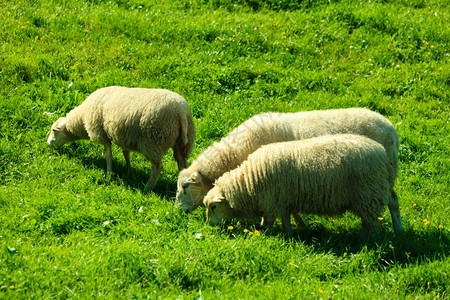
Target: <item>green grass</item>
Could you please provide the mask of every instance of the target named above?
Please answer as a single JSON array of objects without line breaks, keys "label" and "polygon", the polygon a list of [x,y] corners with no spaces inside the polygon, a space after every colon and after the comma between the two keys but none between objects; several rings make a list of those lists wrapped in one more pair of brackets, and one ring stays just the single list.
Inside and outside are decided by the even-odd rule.
[{"label": "green grass", "polygon": [[[445,1],[433,0],[360,1],[214,0],[161,1],[133,0],[4,1],[0,2],[0,96],[0,299],[94,298],[127,299],[166,298],[177,299],[276,299],[350,299],[449,298],[450,126],[449,4]],[[203,150],[253,114],[268,111],[286,112],[347,107],[367,107],[381,113],[391,120],[400,135],[400,167],[396,190],[399,196],[405,233],[398,237],[393,236],[389,211],[385,211],[381,236],[375,241],[360,240],[360,221],[349,213],[338,219],[305,216],[308,228],[294,228],[295,241],[285,242],[281,225],[277,223],[273,233],[265,233],[254,220],[232,222],[233,229],[206,226],[204,207],[184,216],[174,205],[177,175],[176,164],[169,153],[164,159],[164,168],[154,193],[142,194],[151,166],[140,154],[131,156],[136,173],[128,174],[119,147],[113,148],[115,176],[110,181],[105,178],[105,160],[102,147],[87,140],[69,144],[57,151],[48,150],[45,143],[51,123],[79,104],[94,90],[109,85],[168,88],[182,94],[190,104],[197,128],[197,141],[191,161]],[[244,233],[244,229],[261,231],[260,235]]]}]

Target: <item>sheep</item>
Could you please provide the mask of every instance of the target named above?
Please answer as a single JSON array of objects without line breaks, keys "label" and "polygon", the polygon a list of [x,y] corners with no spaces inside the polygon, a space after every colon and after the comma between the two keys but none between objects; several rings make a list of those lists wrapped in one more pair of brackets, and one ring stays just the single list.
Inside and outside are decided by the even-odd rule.
[{"label": "sheep", "polygon": [[[213,186],[213,182],[224,173],[235,168],[241,163],[253,152],[263,145],[279,142],[305,139],[330,134],[357,134],[367,136],[383,145],[389,158],[389,179],[391,194],[391,199],[389,203],[389,208],[394,226],[394,230],[396,234],[403,231],[399,209],[398,198],[393,188],[396,180],[398,169],[398,160],[399,138],[397,133],[391,122],[381,115],[368,109],[362,108],[349,108],[318,111],[311,111],[292,113],[266,113],[255,115],[233,130],[219,142],[212,145],[202,153],[197,159],[193,161],[190,167],[180,172],[177,185],[176,203],[186,212],[191,212],[201,204],[204,197]],[[293,213],[296,223],[305,224],[297,213]]]},{"label": "sheep", "polygon": [[290,214],[293,210],[309,214],[326,215],[340,215],[349,210],[361,218],[364,233],[378,232],[379,221],[390,198],[389,161],[384,147],[376,141],[361,135],[339,134],[318,137],[304,140],[276,143],[263,146],[250,155],[239,167],[224,174],[214,182],[214,186],[203,199],[207,209],[207,221],[211,225],[218,225],[223,219],[236,218],[251,218],[264,216],[270,228],[277,217],[281,218],[283,227],[288,238],[292,237]]},{"label": "sheep", "polygon": [[154,186],[162,169],[162,164],[161,160],[169,148],[173,148],[173,154],[180,170],[187,167],[187,160],[193,148],[195,135],[195,128],[188,104],[183,97],[172,91],[160,89],[131,88],[116,86],[112,86],[99,89],[89,95],[83,103],[71,111],[63,118],[58,119],[52,126],[47,142],[48,147],[57,148],[66,143],[82,139],[89,139],[97,142],[104,146],[107,164],[106,169],[108,175],[112,174],[112,160],[111,141],[122,148],[128,170],[131,170],[130,157],[130,151],[141,152],[152,164],[152,170],[151,175],[143,191],[150,191]]}]

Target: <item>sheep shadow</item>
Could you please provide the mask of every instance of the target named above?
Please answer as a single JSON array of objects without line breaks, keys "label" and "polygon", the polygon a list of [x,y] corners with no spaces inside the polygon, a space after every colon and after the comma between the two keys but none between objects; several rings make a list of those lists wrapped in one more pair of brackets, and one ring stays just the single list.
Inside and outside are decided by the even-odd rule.
[{"label": "sheep shadow", "polygon": [[450,252],[449,247],[449,237],[446,231],[435,228],[428,228],[427,230],[415,231],[411,229],[407,229],[399,235],[394,235],[393,230],[383,228],[378,235],[366,237],[361,233],[361,228],[357,227],[343,233],[338,233],[325,228],[311,228],[307,227],[295,228],[293,242],[296,243],[302,243],[313,248],[315,252],[324,253],[332,253],[337,256],[344,256],[350,254],[356,254],[362,251],[371,250],[376,251],[380,261],[380,266],[388,267],[391,264],[408,264],[414,261],[420,262],[426,260],[435,260],[448,256]]},{"label": "sheep shadow", "polygon": [[390,268],[396,265],[407,265],[413,262],[418,263],[441,260],[450,254],[449,239],[448,231],[437,228],[424,228],[418,231],[410,229],[410,226],[406,225],[405,231],[398,235],[394,235],[392,228],[382,227],[380,233],[375,235],[364,236],[360,226],[356,226],[345,229],[340,229],[328,228],[324,225],[314,221],[306,220],[306,226],[293,225],[293,238],[290,240],[286,240],[284,230],[280,223],[276,223],[272,229],[267,229],[258,225],[254,226],[258,219],[238,220],[239,227],[259,229],[266,237],[277,237],[284,241],[284,243],[296,245],[302,244],[311,248],[314,252],[332,254],[338,257],[348,257],[348,255],[356,255],[370,251],[376,257],[380,271],[384,268]]},{"label": "sheep shadow", "polygon": [[[135,168],[131,171],[127,170],[126,164],[113,159],[113,173],[110,179],[106,174],[106,160],[104,156],[91,155],[88,153],[80,149],[76,144],[72,144],[72,149],[70,149],[61,153],[71,159],[78,159],[85,169],[93,168],[101,170],[104,172],[104,179],[100,181],[96,180],[96,183],[100,183],[106,185],[112,182],[134,191],[138,191],[143,192],[151,172],[151,163],[147,161],[148,165],[146,165],[144,169],[140,168]],[[155,186],[152,191],[147,193],[153,193],[162,198],[172,199],[175,197],[177,188],[176,181],[169,174],[165,172],[164,167]]]}]

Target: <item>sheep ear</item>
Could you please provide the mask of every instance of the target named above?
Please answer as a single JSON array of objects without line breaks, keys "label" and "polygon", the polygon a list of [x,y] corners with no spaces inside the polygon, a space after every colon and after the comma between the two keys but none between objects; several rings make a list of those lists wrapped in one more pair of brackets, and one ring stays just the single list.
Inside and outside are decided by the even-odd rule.
[{"label": "sheep ear", "polygon": [[200,177],[198,172],[194,172],[186,181],[188,183],[198,183],[199,181],[199,177]]},{"label": "sheep ear", "polygon": [[66,126],[65,119],[62,119],[62,118],[57,121],[58,124],[53,128],[58,131],[62,131],[66,129]]},{"label": "sheep ear", "polygon": [[218,196],[213,199],[213,202],[220,203],[224,200],[225,200],[225,197],[224,196],[219,194]]}]

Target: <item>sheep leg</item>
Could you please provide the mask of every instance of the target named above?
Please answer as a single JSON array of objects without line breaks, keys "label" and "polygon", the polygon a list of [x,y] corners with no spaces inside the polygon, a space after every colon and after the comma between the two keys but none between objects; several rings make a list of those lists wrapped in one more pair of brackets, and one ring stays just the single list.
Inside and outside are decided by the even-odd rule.
[{"label": "sheep leg", "polygon": [[160,161],[156,162],[152,162],[152,172],[150,177],[144,189],[144,192],[148,192],[152,190],[154,187],[161,171],[162,169],[162,162]]},{"label": "sheep leg", "polygon": [[106,159],[106,170],[107,176],[110,176],[112,173],[112,150],[111,143],[107,144],[105,144],[104,147]]},{"label": "sheep leg", "polygon": [[283,227],[285,231],[286,237],[288,240],[293,238],[292,228],[291,226],[290,217],[290,213],[286,213],[281,216],[282,224]]},{"label": "sheep leg", "polygon": [[379,227],[380,223],[378,219],[377,218],[375,219],[361,218],[362,222],[362,235],[367,238],[371,235],[373,235],[377,236],[379,233]]},{"label": "sheep leg", "polygon": [[127,170],[129,173],[133,171],[133,168],[131,167],[130,158],[130,151],[123,149],[122,152],[124,156],[126,163]]},{"label": "sheep leg", "polygon": [[272,217],[264,216],[262,217],[261,226],[265,227],[269,230],[271,230],[275,221],[276,218]]},{"label": "sheep leg", "polygon": [[179,171],[187,167],[188,164],[187,159],[183,154],[180,148],[180,145],[176,144],[173,148],[173,153],[174,157],[177,162]]},{"label": "sheep leg", "polygon": [[297,214],[299,213],[294,211],[292,212],[291,213],[297,225],[301,227],[306,227],[306,223],[304,221],[300,216],[301,215]]},{"label": "sheep leg", "polygon": [[388,206],[391,216],[392,220],[394,233],[397,235],[401,233],[403,231],[403,227],[401,222],[401,218],[399,209],[399,205],[398,198],[394,190],[392,190],[391,193],[391,198],[389,203]]}]

